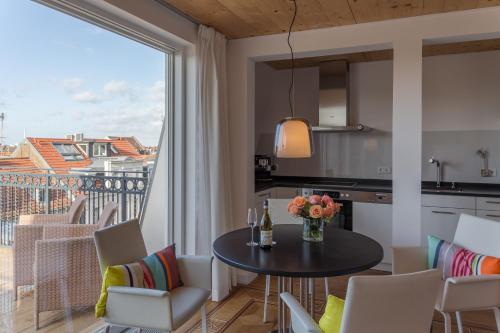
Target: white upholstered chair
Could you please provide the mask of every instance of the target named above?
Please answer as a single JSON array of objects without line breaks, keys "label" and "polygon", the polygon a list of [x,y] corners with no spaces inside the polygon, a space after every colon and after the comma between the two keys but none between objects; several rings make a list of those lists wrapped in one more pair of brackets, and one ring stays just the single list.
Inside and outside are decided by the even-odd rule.
[{"label": "white upholstered chair", "polygon": [[[126,287],[109,287],[104,320],[110,325],[143,329],[148,329],[165,332],[170,332],[178,328],[194,315],[197,311],[201,310],[202,324],[202,332],[207,333],[205,304],[211,293],[212,275],[211,271],[212,263],[212,258],[203,256],[178,256],[177,260],[180,273],[184,285],[171,291]],[[145,245],[138,220],[132,220],[119,224],[110,226],[95,232],[94,237],[102,274],[108,266],[131,263],[140,260],[147,255]]]},{"label": "white upholstered chair", "polygon": [[[431,325],[434,305],[440,282],[440,274],[436,269],[423,272],[388,276],[355,276],[350,278],[348,286],[340,333],[360,333],[373,332],[396,333],[416,333],[429,332]],[[290,310],[291,316],[291,325],[294,333],[321,333],[319,326],[309,315],[293,295],[284,292],[281,297]]]},{"label": "white upholstered chair", "polygon": [[[443,314],[445,321],[445,333],[451,333],[451,314],[455,311],[459,333],[463,332],[460,312],[463,311],[492,309],[495,314],[497,329],[500,333],[500,275],[485,275],[481,276],[453,277],[441,282],[440,293],[435,308]],[[453,243],[479,254],[500,257],[500,222],[490,220],[468,215],[462,213],[459,220]],[[401,247],[393,249],[394,256],[393,263],[393,273],[397,274],[418,271],[427,269],[427,247]]]},{"label": "white upholstered chair", "polygon": [[[301,218],[296,218],[292,216],[288,213],[288,205],[291,199],[268,199],[269,210],[271,218],[273,224],[302,224],[303,222]],[[270,287],[271,279],[270,275],[266,275],[266,280],[264,302],[264,308],[263,321],[267,323],[268,309],[268,300],[270,293]],[[325,297],[327,297],[329,293],[328,278],[324,278]],[[312,283],[315,281],[311,278],[308,283]],[[313,290],[310,287],[309,290]]]}]

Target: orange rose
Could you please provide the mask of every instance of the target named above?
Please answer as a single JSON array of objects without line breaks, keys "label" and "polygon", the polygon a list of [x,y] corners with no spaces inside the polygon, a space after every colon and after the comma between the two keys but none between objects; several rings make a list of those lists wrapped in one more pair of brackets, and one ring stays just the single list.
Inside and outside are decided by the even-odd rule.
[{"label": "orange rose", "polygon": [[299,215],[301,210],[297,206],[292,203],[294,202],[290,202],[288,206],[288,212],[292,215],[297,216]]},{"label": "orange rose", "polygon": [[313,205],[310,207],[309,214],[311,218],[321,218],[322,216],[322,209],[321,205]]},{"label": "orange rose", "polygon": [[333,207],[330,207],[326,206],[328,207],[323,208],[323,217],[327,218],[331,218],[334,214],[334,210]]},{"label": "orange rose", "polygon": [[296,196],[292,201],[293,205],[301,209],[304,208],[304,207],[306,203],[306,199],[304,197],[300,196]]}]

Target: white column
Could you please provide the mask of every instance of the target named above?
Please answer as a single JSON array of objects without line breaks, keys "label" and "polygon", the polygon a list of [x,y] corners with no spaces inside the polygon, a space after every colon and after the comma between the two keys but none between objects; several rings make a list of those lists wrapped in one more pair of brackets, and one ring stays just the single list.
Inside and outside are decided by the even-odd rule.
[{"label": "white column", "polygon": [[393,85],[393,153],[392,157],[393,179],[393,246],[415,246],[420,245],[421,231],[421,182],[422,106],[422,40],[409,39],[411,40],[401,40],[394,43]]}]

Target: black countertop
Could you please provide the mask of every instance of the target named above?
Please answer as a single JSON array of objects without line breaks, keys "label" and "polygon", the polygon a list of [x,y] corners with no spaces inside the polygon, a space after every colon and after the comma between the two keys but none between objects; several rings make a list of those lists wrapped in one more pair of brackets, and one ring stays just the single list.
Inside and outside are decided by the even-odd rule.
[{"label": "black countertop", "polygon": [[[392,180],[365,179],[347,178],[309,177],[277,176],[273,176],[264,180],[256,180],[255,185],[255,192],[263,191],[275,187],[286,187],[307,188],[343,191],[341,190],[357,191],[392,193]],[[472,183],[456,183],[453,189],[452,183],[444,182],[438,190],[433,182],[422,182],[422,194],[449,195],[467,196],[488,197],[500,197],[500,184]]]}]

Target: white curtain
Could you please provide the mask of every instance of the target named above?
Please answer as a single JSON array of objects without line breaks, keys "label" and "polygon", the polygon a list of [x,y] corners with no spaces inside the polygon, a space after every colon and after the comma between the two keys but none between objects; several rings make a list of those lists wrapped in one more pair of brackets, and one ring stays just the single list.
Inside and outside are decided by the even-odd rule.
[{"label": "white curtain", "polygon": [[[231,229],[231,192],[229,161],[229,128],[227,103],[226,42],[225,36],[208,27],[200,25],[198,33],[197,52],[197,147],[197,174],[196,185],[197,189],[196,234],[196,254],[206,255],[212,253],[212,243],[217,237]],[[217,301],[227,296],[231,287],[235,281],[234,275],[230,268],[215,259],[213,269],[213,283],[212,298]]]}]

